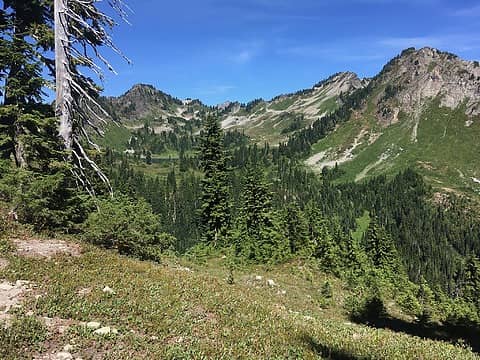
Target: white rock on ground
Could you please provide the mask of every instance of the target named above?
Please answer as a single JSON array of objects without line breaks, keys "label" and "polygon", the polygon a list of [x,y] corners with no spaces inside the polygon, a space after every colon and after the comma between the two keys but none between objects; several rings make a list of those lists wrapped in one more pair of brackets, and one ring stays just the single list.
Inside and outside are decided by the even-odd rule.
[{"label": "white rock on ground", "polygon": [[101,324],[99,322],[91,321],[86,324],[86,327],[90,329],[95,329],[95,330],[99,328]]},{"label": "white rock on ground", "polygon": [[12,308],[20,306],[20,301],[24,293],[28,291],[29,287],[26,285],[30,282],[18,280],[15,284],[5,281],[0,281],[0,313],[6,313]]},{"label": "white rock on ground", "polygon": [[77,291],[77,295],[81,297],[85,296],[91,293],[92,292],[92,288],[90,287],[86,287],[88,288],[82,288]]},{"label": "white rock on ground", "polygon": [[176,270],[180,271],[189,272],[193,272],[193,270],[188,267],[180,267],[182,266],[176,268],[178,269]]},{"label": "white rock on ground", "polygon": [[255,277],[256,282],[257,281],[262,281],[263,279],[263,277],[258,275]]},{"label": "white rock on ground", "polygon": [[105,286],[102,291],[105,293],[111,294],[115,294],[115,291],[111,288],[109,286]]},{"label": "white rock on ground", "polygon": [[99,335],[107,335],[111,333],[111,328],[107,326],[105,327],[103,327],[98,329],[94,331],[94,334]]},{"label": "white rock on ground", "polygon": [[63,349],[64,352],[72,352],[74,350],[74,346],[70,344],[68,344],[64,346]]},{"label": "white rock on ground", "polygon": [[63,351],[56,354],[55,359],[58,360],[73,360],[73,357],[71,353]]},{"label": "white rock on ground", "polygon": [[114,334],[118,334],[118,330],[114,328],[112,328],[108,326],[104,327],[103,327],[94,331],[94,334],[99,335],[105,335]]},{"label": "white rock on ground", "polygon": [[25,280],[17,280],[15,284],[15,286],[20,287],[25,286],[30,284],[30,282]]}]

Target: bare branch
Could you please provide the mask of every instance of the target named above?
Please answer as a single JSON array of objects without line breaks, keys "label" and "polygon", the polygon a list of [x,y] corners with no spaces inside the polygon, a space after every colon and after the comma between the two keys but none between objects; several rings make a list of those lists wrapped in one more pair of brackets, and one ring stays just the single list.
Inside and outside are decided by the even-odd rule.
[{"label": "bare branch", "polygon": [[[116,74],[114,68],[98,49],[102,47],[109,48],[130,63],[129,59],[115,46],[109,32],[116,24],[115,20],[97,8],[98,0],[54,0],[56,81],[57,100],[56,105],[56,113],[59,118],[59,132],[64,142],[65,148],[71,152],[70,160],[75,164],[72,172],[81,184],[90,194],[94,194],[92,183],[88,179],[86,166],[95,172],[111,191],[110,183],[107,177],[96,163],[89,158],[81,143],[80,138],[85,139],[88,145],[99,151],[99,147],[90,137],[86,127],[92,128],[97,134],[104,134],[98,123],[107,123],[106,118],[110,118],[109,113],[98,103],[99,89],[92,79],[82,74],[79,68],[84,67],[89,68],[102,82],[105,76],[101,66],[96,63],[95,59],[112,73]],[[108,0],[108,4],[119,16],[122,20],[128,23],[127,16],[127,11],[131,11],[122,0]]]}]

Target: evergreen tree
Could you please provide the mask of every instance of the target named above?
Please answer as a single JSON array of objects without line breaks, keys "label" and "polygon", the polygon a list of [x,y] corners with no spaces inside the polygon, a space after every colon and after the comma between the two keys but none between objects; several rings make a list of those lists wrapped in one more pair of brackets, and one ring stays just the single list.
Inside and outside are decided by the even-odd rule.
[{"label": "evergreen tree", "polygon": [[466,261],[464,273],[463,294],[463,298],[467,301],[471,303],[476,305],[480,312],[480,263],[479,259],[473,256],[469,256]]},{"label": "evergreen tree", "polygon": [[308,231],[308,225],[304,216],[297,204],[290,204],[286,209],[284,213],[284,226],[287,238],[288,238],[290,243],[290,247],[292,254],[302,253],[304,255],[308,256],[312,255],[313,249],[312,242],[310,242]]},{"label": "evergreen tree", "polygon": [[237,253],[248,260],[258,262],[280,262],[289,256],[291,251],[289,242],[282,228],[282,224],[278,215],[274,210],[272,204],[272,196],[262,171],[257,165],[249,165],[246,170],[245,181],[242,192],[242,202],[239,220],[237,224],[236,242]]},{"label": "evergreen tree", "polygon": [[227,157],[224,148],[223,134],[216,118],[211,115],[206,118],[205,130],[203,131],[200,149],[200,155],[201,165],[204,172],[204,178],[202,182],[201,213],[202,240],[209,244],[218,245],[222,242],[230,224],[230,204],[228,178]]},{"label": "evergreen tree", "polygon": [[319,260],[322,267],[325,270],[333,273],[337,272],[340,262],[340,250],[338,245],[333,237],[328,225],[320,210],[316,207],[312,201],[311,201],[306,204],[305,215],[308,226],[309,246],[313,246],[313,255]]},{"label": "evergreen tree", "polygon": [[3,105],[0,110],[0,157],[9,159],[12,154],[17,166],[24,168],[28,167],[29,147],[34,147],[32,143],[41,130],[45,107],[41,106],[42,94],[42,88],[45,84],[42,74],[43,68],[42,57],[42,50],[47,50],[52,47],[49,37],[51,31],[47,25],[51,19],[44,1],[34,0],[9,0],[4,2],[4,8],[1,13],[0,60],[0,72],[5,79],[4,85],[2,89],[3,97]]},{"label": "evergreen tree", "polygon": [[421,312],[419,315],[419,319],[421,323],[428,324],[432,322],[433,315],[433,311],[435,307],[435,297],[433,292],[425,279],[426,278],[421,277],[419,286],[418,291],[417,297],[420,303],[421,308]]},{"label": "evergreen tree", "polygon": [[392,239],[390,235],[386,233],[384,229],[379,226],[377,221],[374,217],[370,223],[368,228],[364,236],[364,242],[366,254],[371,262],[374,268],[378,269],[387,270],[396,269],[398,261],[396,249]]},{"label": "evergreen tree", "polygon": [[339,256],[340,254],[340,250],[336,240],[329,230],[326,222],[323,220],[317,223],[316,235],[317,237],[316,244],[315,255],[319,260],[321,264],[323,269],[329,272],[335,273],[339,270],[340,260]]},{"label": "evergreen tree", "polygon": [[263,226],[269,223],[269,213],[272,209],[272,195],[265,180],[264,175],[259,167],[255,165],[251,165],[247,167],[245,177],[243,191],[243,201],[242,208],[247,228],[252,233]]},{"label": "evergreen tree", "polygon": [[359,244],[357,240],[353,238],[351,234],[345,236],[345,241],[341,245],[341,250],[343,261],[343,266],[344,270],[348,275],[359,276],[364,272],[365,268],[365,255]]}]

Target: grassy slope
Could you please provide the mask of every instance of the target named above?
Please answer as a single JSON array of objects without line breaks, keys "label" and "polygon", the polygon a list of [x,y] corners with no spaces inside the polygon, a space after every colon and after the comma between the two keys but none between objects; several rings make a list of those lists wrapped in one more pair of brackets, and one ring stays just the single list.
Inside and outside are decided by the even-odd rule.
[{"label": "grassy slope", "polygon": [[[49,349],[61,348],[67,343],[75,344],[74,355],[88,358],[99,355],[105,359],[159,358],[166,359],[196,358],[283,359],[289,358],[372,359],[473,359],[480,358],[468,350],[448,344],[350,323],[343,314],[342,305],[346,292],[339,281],[316,271],[306,264],[298,262],[269,269],[262,267],[250,268],[235,272],[235,284],[227,285],[225,279],[227,275],[221,259],[213,259],[205,266],[178,259],[168,259],[162,266],[118,256],[114,253],[83,244],[84,253],[81,258],[59,257],[51,261],[21,258],[17,256],[8,256],[11,263],[7,269],[0,272],[0,278],[29,280],[39,285],[34,294],[43,294],[37,299],[28,294],[23,311],[31,310],[37,315],[82,321],[96,320],[119,329],[119,335],[100,338],[79,325],[71,327],[64,335],[50,336],[46,343]],[[319,291],[326,279],[333,285],[333,299],[323,299]],[[108,295],[101,291],[105,285],[116,290],[116,295]],[[84,296],[78,296],[78,290],[88,287],[92,291]],[[265,279],[273,279],[278,286],[270,287],[265,284]],[[178,263],[191,268],[193,272],[185,271]],[[255,281],[255,275],[263,275],[263,281]],[[37,352],[43,347],[37,343]]]},{"label": "grassy slope", "polygon": [[[313,146],[313,154],[330,149],[330,152],[341,151],[351,145],[362,129],[366,130],[370,133],[381,133],[380,137],[372,144],[368,144],[367,137],[363,140],[361,145],[354,151],[355,158],[342,166],[346,173],[342,180],[347,181],[359,180],[381,174],[392,174],[408,167],[415,167],[434,187],[453,189],[468,193],[480,193],[480,185],[473,182],[472,177],[480,178],[480,172],[477,165],[480,161],[480,144],[477,140],[480,136],[480,122],[476,121],[469,127],[465,126],[466,118],[463,107],[453,110],[441,108],[434,102],[421,115],[418,129],[417,142],[412,141],[413,120],[403,115],[398,123],[382,129],[373,123],[371,115],[361,119],[353,119],[342,125],[333,133],[320,141]],[[389,156],[381,162],[382,155]]]},{"label": "grassy slope", "polygon": [[[303,95],[290,95],[290,97],[267,104],[265,109],[265,104],[261,104],[264,111],[259,112],[255,109],[251,111],[251,114],[256,113],[255,117],[244,126],[233,127],[240,130],[244,130],[246,135],[250,136],[255,142],[263,144],[265,142],[275,145],[286,140],[288,134],[282,134],[282,131],[291,125],[295,116],[303,113],[302,108],[307,102],[311,102],[308,107],[316,107],[316,115],[310,115],[306,116],[302,124],[304,128],[309,125],[322,114],[332,112],[338,108],[337,97],[329,97],[321,91],[313,96],[311,94]],[[312,101],[315,97],[316,101]]]},{"label": "grassy slope", "polygon": [[129,140],[131,136],[131,132],[127,128],[122,125],[115,125],[111,124],[105,129],[105,133],[103,137],[99,137],[97,141],[99,145],[120,151],[123,151],[127,149],[127,145]]},{"label": "grassy slope", "polygon": [[351,232],[353,239],[357,241],[359,244],[363,237],[363,236],[367,230],[369,225],[370,225],[371,219],[370,215],[368,211],[365,211],[362,217],[358,218],[356,221],[357,225],[357,229],[356,230]]}]

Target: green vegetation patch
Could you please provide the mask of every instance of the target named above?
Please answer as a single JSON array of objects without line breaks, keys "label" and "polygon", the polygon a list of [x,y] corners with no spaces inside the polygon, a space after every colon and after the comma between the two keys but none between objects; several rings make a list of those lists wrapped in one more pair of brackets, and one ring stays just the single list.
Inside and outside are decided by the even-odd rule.
[{"label": "green vegetation patch", "polygon": [[131,132],[126,128],[122,125],[115,125],[113,124],[108,126],[103,137],[99,138],[98,141],[99,145],[120,151],[123,151],[127,149],[127,145],[129,140],[131,136]]},{"label": "green vegetation patch", "polygon": [[272,109],[278,111],[283,111],[287,109],[292,105],[294,104],[296,99],[293,97],[289,97],[282,100],[277,101],[273,103],[270,105],[270,109]]},{"label": "green vegetation patch", "polygon": [[[268,268],[260,266],[238,269],[233,272],[233,284],[227,285],[227,271],[223,259],[210,259],[205,266],[179,259],[166,259],[164,265],[142,262],[119,256],[112,252],[85,245],[82,258],[64,258],[49,262],[20,258],[14,259],[7,275],[12,279],[20,277],[37,283],[43,296],[38,299],[31,298],[24,306],[38,315],[72,320],[77,324],[69,328],[65,338],[75,344],[74,356],[86,358],[92,354],[100,354],[107,359],[132,358],[138,357],[171,359],[180,358],[202,358],[297,359],[331,358],[340,354],[349,358],[406,359],[479,359],[477,355],[463,347],[352,323],[345,317],[342,303],[348,294],[339,280],[319,272],[308,263],[298,262]],[[38,351],[36,345],[46,337],[42,326],[23,321],[7,333],[1,333],[3,358],[14,358],[19,347],[27,343],[26,352]],[[96,321],[119,330],[118,335],[96,336],[79,323]],[[329,301],[325,303],[325,282],[330,284]],[[101,290],[108,285],[115,293],[106,293]],[[275,286],[269,286],[266,279],[273,279]]]}]

